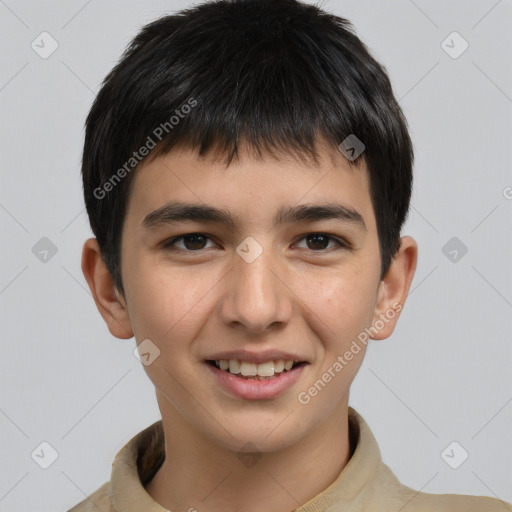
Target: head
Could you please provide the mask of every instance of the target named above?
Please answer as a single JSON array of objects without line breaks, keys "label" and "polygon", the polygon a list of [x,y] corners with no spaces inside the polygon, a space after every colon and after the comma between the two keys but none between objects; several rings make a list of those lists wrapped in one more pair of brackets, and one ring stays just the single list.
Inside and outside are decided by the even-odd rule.
[{"label": "head", "polygon": [[[282,416],[281,405],[302,409],[291,421],[311,428],[348,399],[348,389],[360,365],[366,344],[319,398],[305,406],[288,392],[272,400],[242,400],[211,387],[210,376],[197,380],[211,356],[232,350],[256,352],[273,349],[295,354],[305,362],[301,386],[312,385],[360,335],[380,318],[384,326],[369,332],[375,340],[390,336],[408,292],[417,260],[414,240],[399,236],[408,211],[412,184],[413,150],[406,123],[385,71],[354,33],[348,21],[296,0],[219,0],[159,19],[142,28],[105,80],[87,118],[82,167],[85,202],[95,238],[85,243],[82,267],[98,307],[113,335],[122,338],[150,339],[161,355],[146,369],[166,407],[178,412],[191,424],[234,447]],[[220,403],[236,442],[184,395],[184,389]],[[365,149],[356,159],[339,147],[348,138],[362,143]],[[176,203],[215,206],[216,212],[188,208],[196,220],[183,222],[184,212]],[[304,209],[309,205],[338,205],[337,219],[329,208]],[[180,241],[170,240],[187,233],[208,235]],[[278,443],[294,442],[286,429]],[[396,313],[384,323],[381,316],[392,309]],[[247,425],[247,415],[257,414],[257,421]],[[254,258],[242,257],[247,250]]]}]

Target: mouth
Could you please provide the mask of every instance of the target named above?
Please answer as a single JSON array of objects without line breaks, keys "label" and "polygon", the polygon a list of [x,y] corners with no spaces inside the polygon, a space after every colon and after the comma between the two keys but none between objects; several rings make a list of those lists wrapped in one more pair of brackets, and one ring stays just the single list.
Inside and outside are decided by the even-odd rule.
[{"label": "mouth", "polygon": [[300,367],[304,366],[309,363],[304,361],[282,360],[273,360],[257,364],[255,363],[233,359],[228,360],[206,360],[206,363],[226,373],[241,379],[250,380],[272,380]]},{"label": "mouth", "polygon": [[297,383],[310,363],[306,361],[285,360],[279,359],[269,360],[258,363],[234,359],[221,359],[217,360],[207,359],[204,363],[213,379],[212,383],[219,384],[221,388],[230,395],[244,400],[261,401],[276,399],[291,390]]}]

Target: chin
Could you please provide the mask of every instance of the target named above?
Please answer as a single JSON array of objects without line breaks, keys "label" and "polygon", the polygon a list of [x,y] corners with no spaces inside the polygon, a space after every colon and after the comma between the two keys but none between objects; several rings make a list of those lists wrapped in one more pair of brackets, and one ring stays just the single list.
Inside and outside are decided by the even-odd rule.
[{"label": "chin", "polygon": [[222,431],[222,439],[216,438],[215,440],[227,448],[237,452],[252,452],[257,451],[262,453],[279,451],[287,448],[297,442],[305,435],[305,432],[297,430],[297,425],[285,425],[287,420],[282,421],[288,415],[284,414],[277,417],[268,418],[264,421],[255,414],[254,419],[248,418],[241,423],[237,422],[230,423],[226,421],[224,425],[226,429],[233,437],[229,436],[225,431]]}]

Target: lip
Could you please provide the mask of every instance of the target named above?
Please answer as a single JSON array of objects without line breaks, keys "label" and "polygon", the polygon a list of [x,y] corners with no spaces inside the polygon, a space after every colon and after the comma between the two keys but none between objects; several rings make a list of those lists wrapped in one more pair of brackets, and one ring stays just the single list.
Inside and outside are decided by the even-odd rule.
[{"label": "lip", "polygon": [[287,361],[291,360],[295,362],[308,362],[306,359],[296,354],[292,354],[277,350],[269,350],[258,352],[253,352],[246,350],[238,350],[234,351],[229,351],[219,352],[205,358],[205,360],[215,361],[216,360],[227,360],[234,359],[258,364],[270,361],[281,360]]},{"label": "lip", "polygon": [[299,379],[307,364],[303,364],[282,373],[278,376],[267,380],[245,379],[236,376],[226,371],[222,370],[206,362],[204,364],[221,386],[233,395],[246,400],[261,400],[277,398],[291,388]]}]

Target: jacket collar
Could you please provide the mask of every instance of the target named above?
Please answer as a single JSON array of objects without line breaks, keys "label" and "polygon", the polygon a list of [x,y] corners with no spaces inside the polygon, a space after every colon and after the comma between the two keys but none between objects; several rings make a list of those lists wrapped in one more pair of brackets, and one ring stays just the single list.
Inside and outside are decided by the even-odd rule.
[{"label": "jacket collar", "polygon": [[[120,451],[113,461],[109,492],[114,510],[118,512],[169,512],[151,498],[143,486],[151,480],[165,458],[165,444],[162,420],[159,420],[134,436]],[[364,489],[366,485],[374,479],[376,472],[382,468],[382,460],[377,442],[365,421],[353,408],[348,407],[348,416],[352,455],[348,463],[331,485],[296,510],[296,512],[314,512],[327,511],[342,504],[350,504]]]}]

